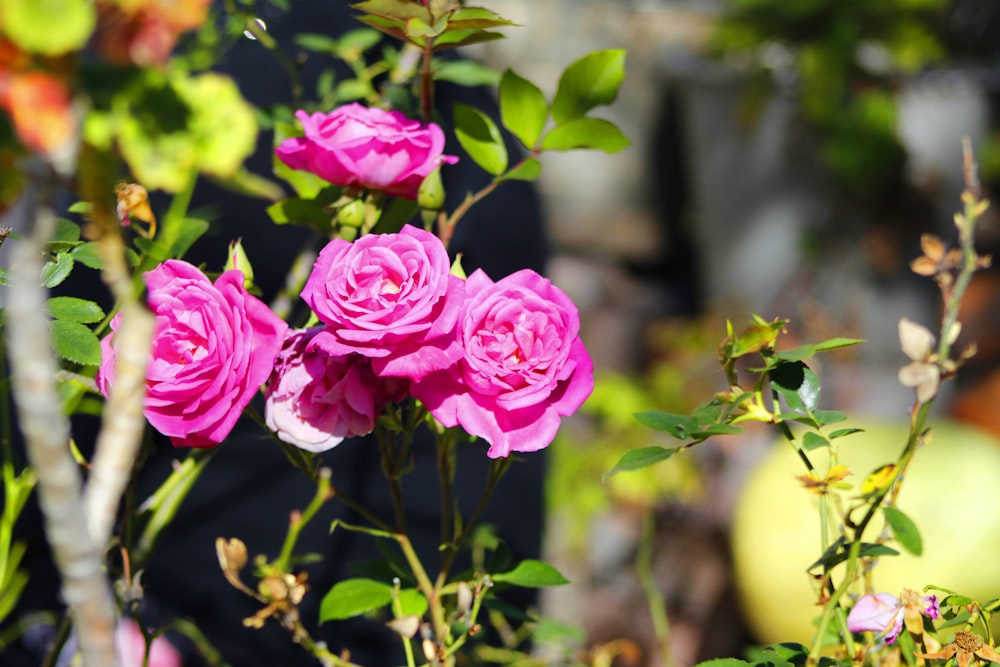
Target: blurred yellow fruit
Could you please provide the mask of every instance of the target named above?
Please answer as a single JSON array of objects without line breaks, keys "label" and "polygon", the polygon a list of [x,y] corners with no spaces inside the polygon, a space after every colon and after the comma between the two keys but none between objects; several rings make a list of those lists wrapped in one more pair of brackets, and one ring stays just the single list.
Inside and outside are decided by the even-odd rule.
[{"label": "blurred yellow fruit", "polygon": [[[953,422],[935,421],[930,442],[917,451],[899,497],[898,507],[916,523],[923,539],[923,555],[916,558],[892,543],[901,555],[881,558],[872,575],[876,591],[898,595],[904,586],[918,591],[928,584],[942,586],[985,602],[1000,595],[1000,567],[996,566],[996,554],[1000,553],[1000,442],[987,433]],[[806,570],[821,554],[817,495],[806,491],[795,477],[805,471],[802,463],[789,445],[781,442],[751,474],[737,499],[732,529],[735,576],[746,618],[757,639],[765,645],[789,640],[809,645],[819,611]],[[840,462],[851,471],[849,497],[855,497],[864,479],[879,466],[893,462],[905,443],[908,426],[901,424],[857,424],[866,430],[839,440]],[[829,457],[817,450],[810,454],[820,473],[825,472]],[[877,516],[866,533],[866,541],[872,541],[885,522]]]}]

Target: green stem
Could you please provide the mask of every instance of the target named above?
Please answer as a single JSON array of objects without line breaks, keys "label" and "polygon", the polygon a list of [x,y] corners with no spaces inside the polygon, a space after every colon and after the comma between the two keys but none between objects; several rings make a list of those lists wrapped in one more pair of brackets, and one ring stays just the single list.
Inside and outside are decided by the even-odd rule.
[{"label": "green stem", "polygon": [[646,511],[642,518],[642,525],[636,560],[636,572],[643,589],[654,630],[662,656],[663,664],[667,667],[672,667],[674,663],[671,656],[670,643],[669,621],[663,600],[652,573],[652,561],[655,533],[655,517],[653,511]]},{"label": "green stem", "polygon": [[215,449],[192,449],[184,461],[178,465],[167,479],[139,508],[140,512],[151,511],[152,514],[143,530],[136,552],[136,563],[145,563],[154,544],[160,533],[173,519],[181,504],[214,454]]},{"label": "green stem", "polygon": [[402,457],[402,446],[395,441],[395,437],[384,428],[376,422],[375,432],[381,455],[383,471],[389,483],[395,520],[396,532],[405,534],[407,532],[405,510],[403,499],[402,476],[400,461]]},{"label": "green stem", "polygon": [[316,492],[311,502],[301,514],[293,516],[289,524],[289,528],[279,556],[275,562],[275,566],[282,572],[287,572],[294,549],[302,530],[313,518],[325,502],[331,498],[333,494],[331,486],[331,472],[329,468],[320,468],[318,475],[317,487]]},{"label": "green stem", "polygon": [[443,646],[448,636],[448,626],[445,619],[444,609],[441,598],[441,584],[440,577],[436,584],[432,583],[417,555],[408,537],[404,534],[396,534],[395,538],[399,544],[421,591],[428,600],[434,632],[438,645]]},{"label": "green stem", "polygon": [[[396,579],[392,594],[392,607],[394,616],[397,620],[404,616],[399,596],[399,592],[400,588],[398,579]],[[411,642],[411,638],[403,636],[402,639],[406,660],[407,667],[416,667],[415,658]]]},{"label": "green stem", "polygon": [[[469,194],[461,204],[446,218],[442,219],[439,225],[438,234],[447,249],[455,228],[460,219],[477,203],[497,189],[504,181],[502,175],[494,178],[491,182],[475,193]],[[536,158],[540,152],[536,149],[510,169],[507,173],[513,172],[524,165],[528,160]]]},{"label": "green stem", "polygon": [[226,0],[225,5],[227,12],[243,21],[245,29],[260,43],[266,48],[285,70],[289,78],[293,104],[295,108],[302,108],[303,90],[298,66],[279,48],[276,40],[258,23],[257,17],[250,13],[239,10],[231,0]]},{"label": "green stem", "polygon": [[[439,477],[441,511],[440,532],[440,541],[442,545],[450,544],[455,537],[453,498],[452,488],[455,471],[455,448],[456,444],[454,431],[450,429],[435,437]],[[446,552],[442,551],[441,555],[443,568],[446,561]]]},{"label": "green stem", "polygon": [[485,510],[489,500],[499,481],[509,468],[512,462],[510,457],[491,460],[486,484],[482,495],[476,507],[468,520],[464,522],[461,532],[457,535],[452,543],[447,545],[445,556],[442,561],[442,567],[439,577],[439,584],[443,586],[448,573],[459,550],[463,544],[469,537]]}]

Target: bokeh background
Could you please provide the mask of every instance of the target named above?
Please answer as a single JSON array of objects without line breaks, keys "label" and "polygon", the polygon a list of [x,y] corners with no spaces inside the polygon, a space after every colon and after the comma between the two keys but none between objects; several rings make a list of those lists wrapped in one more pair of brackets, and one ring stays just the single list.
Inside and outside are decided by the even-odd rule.
[{"label": "bokeh background", "polygon": [[[769,449],[774,434],[761,429],[711,443],[645,471],[599,480],[625,449],[666,442],[633,422],[632,413],[654,407],[683,413],[723,388],[714,355],[727,317],[740,327],[751,314],[788,318],[791,342],[815,342],[835,335],[865,338],[866,345],[821,360],[822,407],[849,411],[853,419],[904,422],[913,394],[899,384],[896,373],[906,361],[899,349],[897,322],[904,316],[934,328],[939,296],[932,282],[909,272],[922,233],[933,232],[952,242],[963,181],[961,140],[968,136],[976,152],[987,197],[1000,177],[997,94],[1000,83],[1000,6],[990,0],[800,0],[495,0],[490,7],[520,24],[506,39],[468,50],[471,56],[498,68],[511,67],[551,93],[565,64],[596,48],[628,48],[627,75],[617,103],[602,112],[624,130],[634,145],[620,154],[546,155],[541,187],[555,254],[548,273],[580,304],[586,342],[598,366],[598,390],[555,445],[548,492],[548,555],[576,584],[547,593],[542,611],[586,632],[588,646],[608,645],[617,665],[685,665],[718,656],[740,656],[757,641],[751,610],[740,603],[733,575],[729,531],[743,482]],[[975,278],[963,317],[963,338],[977,341],[980,354],[938,400],[938,416],[999,433],[997,354],[997,279],[988,271]],[[669,614],[670,647],[658,645],[636,561],[643,549],[643,525],[654,527],[649,569]],[[993,252],[999,229],[992,213],[980,223],[980,251]]]}]

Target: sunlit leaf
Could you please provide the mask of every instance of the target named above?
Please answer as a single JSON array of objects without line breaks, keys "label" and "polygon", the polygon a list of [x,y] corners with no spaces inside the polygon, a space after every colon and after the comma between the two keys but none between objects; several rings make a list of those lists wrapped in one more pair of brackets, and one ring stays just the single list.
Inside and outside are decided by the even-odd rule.
[{"label": "sunlit leaf", "polygon": [[611,104],[616,98],[619,87],[624,77],[624,68],[626,53],[624,49],[612,49],[591,53],[569,65],[561,76],[552,105],[552,114],[557,123],[562,124],[582,117],[590,110],[597,106]]},{"label": "sunlit leaf", "polygon": [[95,302],[79,298],[66,296],[58,296],[48,299],[47,304],[48,313],[54,318],[82,323],[97,323],[105,317],[104,311]]},{"label": "sunlit leaf", "polygon": [[345,580],[337,583],[323,597],[320,608],[319,621],[341,620],[359,616],[387,605],[392,601],[392,587],[384,583],[368,579],[357,578]]},{"label": "sunlit leaf", "polygon": [[662,447],[653,446],[628,451],[624,454],[613,468],[602,475],[602,479],[605,481],[617,473],[639,470],[669,458],[680,450]]},{"label": "sunlit leaf", "polygon": [[549,112],[548,104],[542,91],[531,82],[521,77],[512,70],[508,69],[503,73],[499,86],[499,99],[502,124],[521,141],[523,145],[529,149],[534,148],[544,128]]},{"label": "sunlit leaf", "polygon": [[495,176],[501,174],[507,167],[508,155],[498,128],[488,116],[478,109],[457,102],[454,106],[454,119],[456,135],[461,145],[473,160],[486,171]]},{"label": "sunlit leaf", "polygon": [[613,123],[602,119],[586,117],[570,121],[556,127],[546,133],[542,141],[542,149],[547,150],[564,151],[578,149],[592,149],[599,150],[609,153],[616,153],[632,144]]},{"label": "sunlit leaf", "polygon": [[83,365],[95,366],[101,364],[101,352],[99,339],[90,328],[80,323],[67,320],[53,320],[51,324],[53,339],[53,350],[61,357],[71,362]]},{"label": "sunlit leaf", "polygon": [[514,569],[507,572],[494,574],[491,578],[496,582],[510,583],[514,585],[533,588],[565,585],[570,583],[555,567],[542,561],[530,559],[526,559],[518,564]]},{"label": "sunlit leaf", "polygon": [[55,260],[49,260],[43,266],[41,279],[44,287],[51,288],[60,284],[66,280],[72,271],[74,264],[74,260],[71,254],[66,252],[62,252],[57,255]]},{"label": "sunlit leaf", "polygon": [[922,540],[918,529],[915,523],[907,515],[897,508],[893,507],[884,507],[883,512],[887,520],[893,531],[893,535],[901,546],[910,553],[919,557],[922,553]]}]

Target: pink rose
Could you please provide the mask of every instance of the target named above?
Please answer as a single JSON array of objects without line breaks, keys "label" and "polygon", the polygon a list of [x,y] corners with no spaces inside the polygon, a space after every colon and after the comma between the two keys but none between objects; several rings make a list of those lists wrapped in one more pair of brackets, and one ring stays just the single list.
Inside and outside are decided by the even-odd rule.
[{"label": "pink rose", "polygon": [[412,387],[412,392],[443,425],[450,427],[460,425],[469,433],[490,442],[489,458],[506,457],[513,451],[529,452],[544,448],[553,440],[560,424],[560,417],[570,415],[586,400],[593,388],[593,364],[579,336],[579,316],[574,304],[562,291],[531,270],[522,270],[495,283],[479,269],[467,279],[464,305],[459,316],[458,335],[465,352],[461,360],[449,369],[431,374]]},{"label": "pink rose", "polygon": [[150,667],[182,667],[182,660],[180,654],[165,637],[159,636],[154,639],[150,647],[148,663],[144,662],[145,650],[145,640],[136,622],[127,618],[120,618],[115,635],[116,648],[123,667],[141,667],[146,664]]},{"label": "pink rose", "polygon": [[459,158],[443,154],[445,138],[440,126],[432,123],[424,125],[399,112],[365,107],[355,102],[340,107],[327,114],[297,111],[296,115],[303,127],[306,136],[284,140],[276,149],[277,156],[291,168],[308,171],[336,185],[364,187],[415,200],[422,180],[441,163],[454,164]]},{"label": "pink rose", "polygon": [[416,227],[406,226],[398,234],[365,235],[352,243],[337,239],[332,241],[321,251],[301,295],[327,328],[316,336],[314,343],[336,357],[356,353],[371,358],[376,375],[418,379],[430,371],[444,369],[462,354],[454,333],[464,286],[463,281],[450,273],[450,261],[441,241],[432,234]]},{"label": "pink rose", "polygon": [[406,381],[395,378],[377,378],[373,372],[370,359],[356,354],[333,356],[310,343],[324,327],[315,327],[310,329],[290,331],[275,364],[274,372],[266,391],[265,419],[268,427],[283,441],[312,452],[322,452],[334,447],[347,437],[367,434],[373,430],[376,418],[385,404],[406,397]]},{"label": "pink rose", "polygon": [[[211,447],[220,443],[229,433],[257,390],[268,380],[288,326],[263,303],[245,291],[243,273],[237,270],[226,271],[212,284],[202,272],[190,264],[179,260],[168,260],[144,276],[148,291],[148,303],[156,318],[156,327],[146,381],[147,392],[144,413],[149,423],[178,447]],[[114,333],[102,341],[102,364],[97,377],[98,386],[106,396],[115,374]],[[114,331],[117,327],[117,319],[111,323]]]}]

